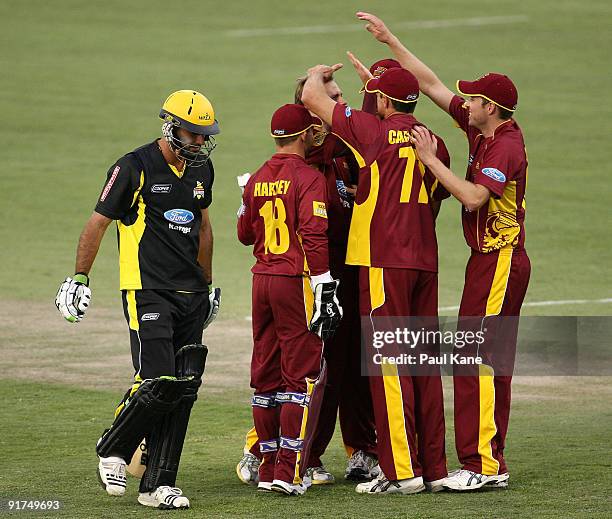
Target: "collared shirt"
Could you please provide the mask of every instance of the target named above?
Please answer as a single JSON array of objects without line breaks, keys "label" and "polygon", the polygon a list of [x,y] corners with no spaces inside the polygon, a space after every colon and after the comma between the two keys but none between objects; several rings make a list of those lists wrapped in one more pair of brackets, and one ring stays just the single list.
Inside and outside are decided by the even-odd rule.
[{"label": "collared shirt", "polygon": [[327,227],[327,204],[326,181],[321,173],[308,165],[303,158],[295,154],[276,153],[250,177],[243,194],[243,204],[238,218],[237,231],[239,240],[246,245],[254,245],[253,252],[256,260],[251,272],[261,274],[295,276],[323,274],[329,270]]},{"label": "collared shirt", "polygon": [[[384,120],[372,115],[337,103],[333,111],[332,129],[351,149],[360,167],[359,180],[350,228],[346,264],[379,267],[413,269],[436,272],[438,268],[437,245],[431,200],[439,200],[448,196],[448,192],[440,185],[433,175],[418,159],[409,138],[410,132],[414,126],[422,124],[410,114],[396,113]],[[448,167],[450,159],[443,141],[438,137],[438,156]]]},{"label": "collared shirt", "polygon": [[507,248],[524,249],[525,233],[524,224],[526,204],[525,197],[528,164],[522,132],[515,120],[511,119],[503,122],[495,130],[493,136],[485,138],[477,128],[468,125],[469,114],[462,97],[454,96],[451,102],[449,112],[467,136],[469,145],[469,153],[466,180],[487,187],[491,193],[490,201],[474,212],[462,207],[462,219],[464,234],[467,244],[474,250],[485,253]]},{"label": "collared shirt", "polygon": [[186,291],[208,291],[202,269],[198,262],[201,211],[211,205],[214,170],[211,161],[197,167],[189,166],[178,176],[176,169],[167,164],[156,141],[135,150],[119,159],[108,171],[106,183],[95,208],[96,212],[117,221],[120,270],[120,290],[159,289]]}]

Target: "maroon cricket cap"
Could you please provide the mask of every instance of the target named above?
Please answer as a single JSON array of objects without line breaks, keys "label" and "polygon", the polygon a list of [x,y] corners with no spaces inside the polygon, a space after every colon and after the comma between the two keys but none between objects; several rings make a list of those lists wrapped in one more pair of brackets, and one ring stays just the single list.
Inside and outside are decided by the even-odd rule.
[{"label": "maroon cricket cap", "polygon": [[394,68],[402,68],[399,62],[393,59],[382,59],[372,64],[369,70],[372,75],[376,78],[381,76],[387,69]]},{"label": "maroon cricket cap", "polygon": [[419,83],[415,76],[407,70],[402,68],[389,68],[378,78],[372,78],[365,84],[365,90],[369,93],[379,92],[387,97],[399,102],[408,103],[416,102],[419,96]]},{"label": "maroon cricket cap", "polygon": [[291,137],[299,134],[307,130],[312,126],[316,126],[317,122],[311,115],[309,111],[302,105],[294,104],[285,104],[274,112],[271,121],[271,136],[277,138]]},{"label": "maroon cricket cap", "polygon": [[482,97],[507,110],[512,111],[516,110],[518,99],[518,93],[515,86],[508,76],[496,73],[488,73],[474,81],[457,81],[457,89],[460,94],[468,96],[475,96]]}]

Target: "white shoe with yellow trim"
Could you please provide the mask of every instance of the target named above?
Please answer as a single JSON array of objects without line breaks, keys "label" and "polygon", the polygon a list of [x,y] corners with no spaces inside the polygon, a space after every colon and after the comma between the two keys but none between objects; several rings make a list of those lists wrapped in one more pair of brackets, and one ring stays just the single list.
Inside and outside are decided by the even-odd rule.
[{"label": "white shoe with yellow trim", "polygon": [[355,489],[357,493],[368,494],[380,494],[384,493],[389,494],[400,494],[407,495],[421,492],[426,489],[422,477],[417,477],[399,480],[388,480],[382,472],[378,477],[371,481],[358,484]]},{"label": "white shoe with yellow trim", "polygon": [[311,467],[307,469],[304,479],[309,478],[312,485],[324,485],[333,484],[336,478],[322,466],[318,467]]},{"label": "white shoe with yellow trim", "polygon": [[260,460],[254,455],[249,452],[245,454],[236,467],[236,474],[241,481],[246,484],[257,484],[259,480],[258,471],[260,464]]}]

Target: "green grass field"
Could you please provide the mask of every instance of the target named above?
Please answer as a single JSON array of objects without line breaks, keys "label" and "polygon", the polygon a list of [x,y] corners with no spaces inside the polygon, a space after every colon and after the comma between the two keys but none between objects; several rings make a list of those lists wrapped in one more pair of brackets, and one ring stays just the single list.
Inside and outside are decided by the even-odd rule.
[{"label": "green grass field", "polygon": [[[76,0],[0,1],[0,77],[2,165],[0,176],[0,393],[4,401],[0,419],[0,498],[61,498],[64,511],[34,516],[96,517],[155,516],[135,503],[135,483],[125,499],[108,499],[96,484],[94,444],[130,378],[127,336],[119,305],[117,256],[114,232],[108,232],[92,273],[93,306],[85,322],[74,328],[62,322],[52,303],[59,282],[72,271],[78,234],[92,210],[110,164],[118,157],[159,135],[158,109],[168,93],[179,88],[198,88],[213,101],[222,130],[213,158],[217,170],[211,216],[215,232],[215,283],[223,288],[222,316],[205,340],[212,349],[201,400],[195,408],[179,483],[192,499],[193,509],[181,515],[197,517],[412,517],[610,516],[610,378],[517,378],[507,451],[512,477],[511,490],[470,495],[424,495],[411,498],[373,499],[356,495],[349,484],[314,490],[298,501],[259,495],[239,482],[233,473],[250,420],[248,380],[251,252],[236,241],[234,227],[239,195],[234,176],[256,168],[274,151],[267,130],[272,110],[292,99],[293,81],[315,63],[345,62],[346,68],[336,76],[350,104],[360,106],[359,83],[344,55],[349,49],[367,63],[386,56],[385,48],[371,38],[354,18],[355,10],[370,10],[380,15],[407,45],[451,87],[458,78],[472,79],[488,71],[505,72],[516,81],[520,94],[517,118],[524,130],[530,163],[527,203],[527,245],[533,268],[527,302],[586,301],[524,308],[529,315],[611,315],[612,290],[609,161],[612,112],[608,98],[611,87],[612,5],[606,0],[438,1],[428,3],[331,1],[281,4],[259,0],[218,3],[190,0],[178,3],[150,1],[87,3]],[[458,202],[448,201],[443,205],[438,224],[440,251],[440,306],[449,308],[459,303],[467,251],[461,231]],[[464,137],[429,100],[421,100],[416,114],[447,141],[456,174],[464,174],[467,152]],[[334,439],[325,461],[340,480],[345,462],[338,437]],[[310,35],[301,31],[245,35],[237,30],[314,27]],[[451,20],[447,27],[425,28],[405,25],[417,21]],[[451,420],[448,416],[449,466],[455,467]],[[496,17],[496,24],[468,25],[482,17]]]}]

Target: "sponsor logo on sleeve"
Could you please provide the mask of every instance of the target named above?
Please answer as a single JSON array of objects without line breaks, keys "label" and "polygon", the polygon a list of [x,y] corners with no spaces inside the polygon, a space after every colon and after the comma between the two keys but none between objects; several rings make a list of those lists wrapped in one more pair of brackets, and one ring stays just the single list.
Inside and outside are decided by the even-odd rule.
[{"label": "sponsor logo on sleeve", "polygon": [[313,201],[313,215],[318,217],[327,218],[327,215],[326,206],[324,202],[317,201]]},{"label": "sponsor logo on sleeve", "polygon": [[352,115],[352,111],[350,106],[347,106],[345,109],[345,115],[347,118],[351,116]]},{"label": "sponsor logo on sleeve", "polygon": [[104,202],[108,195],[115,181],[120,170],[120,166],[118,164],[114,169],[104,189],[100,198],[100,202]]},{"label": "sponsor logo on sleeve", "polygon": [[151,192],[154,193],[162,194],[166,194],[170,193],[172,188],[172,184],[154,184],[151,188]]},{"label": "sponsor logo on sleeve", "polygon": [[147,314],[143,314],[141,318],[141,321],[151,321],[158,320],[160,316],[160,314],[158,313],[145,313]]},{"label": "sponsor logo on sleeve", "polygon": [[504,173],[495,168],[483,168],[482,173],[487,176],[498,182],[502,183],[506,181],[506,177]]},{"label": "sponsor logo on sleeve", "polygon": [[164,218],[169,221],[173,223],[180,224],[187,224],[191,223],[194,219],[194,214],[190,211],[183,209],[172,209],[164,212]]}]

